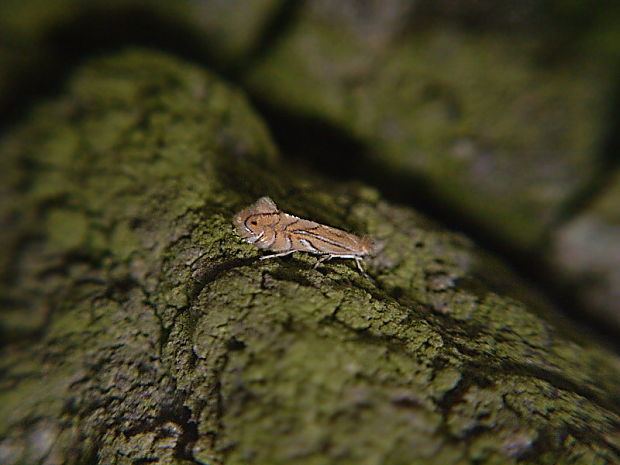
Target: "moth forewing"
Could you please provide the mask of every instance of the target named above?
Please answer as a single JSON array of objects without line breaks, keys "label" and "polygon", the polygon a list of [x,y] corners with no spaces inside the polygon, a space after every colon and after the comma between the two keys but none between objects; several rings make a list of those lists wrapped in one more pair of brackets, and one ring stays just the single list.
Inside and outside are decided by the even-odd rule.
[{"label": "moth forewing", "polygon": [[334,258],[345,258],[354,259],[358,268],[363,272],[360,259],[372,253],[372,244],[369,240],[336,228],[324,225],[280,211],[274,201],[268,197],[262,197],[253,204],[237,213],[233,219],[237,232],[243,239],[257,247],[273,251],[278,253],[261,257],[263,259],[283,256],[297,251],[322,255],[315,267],[324,261]]}]

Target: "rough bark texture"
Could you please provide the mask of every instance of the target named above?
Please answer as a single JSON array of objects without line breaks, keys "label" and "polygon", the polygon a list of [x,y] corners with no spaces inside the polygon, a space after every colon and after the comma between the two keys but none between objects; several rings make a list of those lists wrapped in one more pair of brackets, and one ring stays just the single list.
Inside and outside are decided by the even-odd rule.
[{"label": "rough bark texture", "polygon": [[[373,189],[359,185],[335,185],[281,163],[269,136],[242,96],[205,72],[162,55],[139,51],[100,60],[79,70],[61,99],[38,108],[27,123],[1,144],[1,236],[2,328],[5,341],[1,354],[0,417],[0,462],[4,464],[38,463],[317,464],[611,464],[620,462],[620,360],[570,329],[541,298],[527,290],[504,267],[461,236],[443,230],[411,211],[384,202]],[[370,279],[358,273],[351,263],[335,260],[313,270],[314,257],[302,255],[259,262],[259,252],[235,236],[229,221],[234,212],[262,195],[271,195],[284,210],[379,239],[380,251],[369,265]]]}]

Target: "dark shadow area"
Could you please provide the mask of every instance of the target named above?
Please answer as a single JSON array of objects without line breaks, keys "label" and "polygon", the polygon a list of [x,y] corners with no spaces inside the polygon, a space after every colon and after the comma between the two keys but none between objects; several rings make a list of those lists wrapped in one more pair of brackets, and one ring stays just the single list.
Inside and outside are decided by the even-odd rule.
[{"label": "dark shadow area", "polygon": [[607,189],[614,180],[620,168],[620,65],[614,74],[617,78],[609,98],[611,103],[605,131],[606,137],[603,141],[599,154],[598,165],[589,182],[573,195],[565,204],[550,229],[553,230],[581,213],[597,200],[598,196]]},{"label": "dark shadow area", "polygon": [[191,31],[187,24],[177,23],[156,14],[146,8],[126,7],[124,8],[99,10],[95,8],[86,10],[50,30],[42,41],[45,45],[46,60],[36,69],[26,70],[25,75],[17,78],[10,84],[11,92],[0,113],[0,132],[4,132],[27,115],[35,104],[60,92],[68,77],[78,65],[82,64],[84,60],[132,47],[146,47],[171,53],[177,56],[205,65],[217,72],[222,70],[205,44],[205,37],[198,31]]},{"label": "dark shadow area", "polygon": [[253,48],[247,52],[246,56],[230,66],[224,74],[233,81],[238,81],[245,71],[252,68],[253,64],[261,61],[265,55],[269,53],[276,44],[296,22],[299,14],[304,6],[305,0],[284,1],[264,25],[262,30]]},{"label": "dark shadow area", "polygon": [[68,76],[85,60],[133,47],[144,47],[165,52],[208,68],[233,82],[238,81],[237,77],[248,65],[263,56],[287,28],[291,26],[304,2],[283,2],[282,6],[274,12],[271,20],[267,22],[253,49],[236,61],[225,62],[220,59],[214,45],[210,44],[209,38],[204,31],[193,28],[190,24],[158,14],[150,9],[133,5],[107,9],[96,8],[84,9],[65,22],[58,24],[47,32],[41,42],[45,48],[45,60],[37,63],[37,69],[27,69],[13,79],[8,86],[11,90],[0,110],[0,133],[5,132],[24,118],[35,104],[60,92]]}]

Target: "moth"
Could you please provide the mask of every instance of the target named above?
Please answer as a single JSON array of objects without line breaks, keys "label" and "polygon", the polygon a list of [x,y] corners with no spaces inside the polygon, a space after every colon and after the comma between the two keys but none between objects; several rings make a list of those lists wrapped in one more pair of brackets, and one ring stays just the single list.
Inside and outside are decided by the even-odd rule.
[{"label": "moth", "polygon": [[365,274],[361,264],[362,259],[373,252],[372,242],[366,238],[360,237],[336,228],[324,225],[280,211],[274,201],[266,196],[260,198],[253,204],[237,213],[232,220],[238,234],[249,243],[259,248],[269,250],[278,253],[262,256],[261,260],[271,258],[285,256],[295,252],[307,252],[321,256],[313,268],[317,268],[322,262],[335,258],[353,259],[361,272]]}]

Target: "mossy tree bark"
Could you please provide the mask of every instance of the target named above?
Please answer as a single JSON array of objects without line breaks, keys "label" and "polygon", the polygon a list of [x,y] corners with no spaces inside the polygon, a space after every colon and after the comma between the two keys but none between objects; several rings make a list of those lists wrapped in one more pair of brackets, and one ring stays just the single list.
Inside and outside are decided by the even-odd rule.
[{"label": "mossy tree bark", "polygon": [[[620,360],[567,326],[542,299],[520,284],[504,267],[461,236],[445,231],[408,209],[386,204],[373,189],[358,185],[336,185],[291,167],[280,159],[262,123],[240,95],[207,73],[162,55],[137,50],[95,62],[79,70],[63,97],[38,109],[26,124],[2,142],[2,275],[2,381],[0,393],[0,463],[37,463],[370,464],[619,463]],[[271,195],[284,210],[379,239],[381,249],[369,265],[371,279],[359,274],[351,263],[335,260],[313,270],[314,257],[300,255],[259,262],[258,251],[235,236],[229,221],[234,212],[262,195]]]}]

